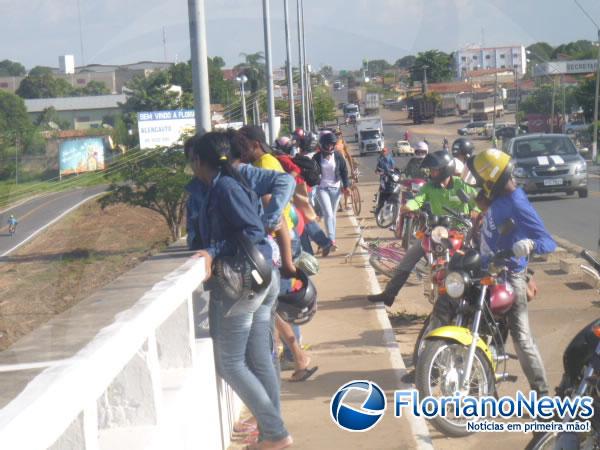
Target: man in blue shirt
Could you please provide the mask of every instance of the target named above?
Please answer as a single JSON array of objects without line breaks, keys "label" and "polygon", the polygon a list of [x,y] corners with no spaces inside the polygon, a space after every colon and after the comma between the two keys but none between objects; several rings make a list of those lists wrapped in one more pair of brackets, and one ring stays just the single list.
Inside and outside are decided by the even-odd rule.
[{"label": "man in blue shirt", "polygon": [[[541,356],[532,336],[528,316],[527,284],[526,273],[528,258],[531,253],[546,254],[555,250],[556,244],[546,229],[542,220],[529,201],[524,191],[518,187],[512,178],[512,165],[508,154],[492,148],[469,159],[467,164],[490,203],[484,217],[481,232],[481,252],[484,262],[488,262],[491,256],[500,251],[511,250],[514,255],[509,262],[509,283],[513,287],[516,297],[515,303],[508,313],[509,327],[520,363],[532,389],[543,395],[548,394],[548,383]],[[514,226],[508,233],[500,233],[501,226],[512,219]]]},{"label": "man in blue shirt", "polygon": [[379,156],[375,172],[381,174],[385,174],[389,172],[393,171],[395,162],[391,153],[387,147],[384,147],[381,152],[380,156]]}]

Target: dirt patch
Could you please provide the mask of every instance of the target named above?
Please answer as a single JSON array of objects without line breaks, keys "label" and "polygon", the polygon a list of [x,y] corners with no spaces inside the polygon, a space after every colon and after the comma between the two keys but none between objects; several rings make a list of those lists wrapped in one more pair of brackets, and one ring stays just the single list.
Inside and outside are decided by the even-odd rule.
[{"label": "dirt patch", "polygon": [[169,234],[167,226],[160,215],[145,209],[119,205],[102,210],[95,200],[87,203],[47,230],[31,242],[0,262],[0,350],[4,350],[21,337],[80,301],[166,246]]}]

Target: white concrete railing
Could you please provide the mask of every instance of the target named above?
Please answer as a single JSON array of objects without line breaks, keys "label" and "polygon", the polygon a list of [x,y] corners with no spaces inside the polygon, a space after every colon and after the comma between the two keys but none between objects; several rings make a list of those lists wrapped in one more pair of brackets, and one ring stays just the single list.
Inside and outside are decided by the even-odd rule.
[{"label": "white concrete railing", "polygon": [[[34,373],[24,386],[0,411],[0,449],[15,450],[51,449],[55,450],[144,449],[227,449],[233,421],[239,414],[241,403],[237,397],[215,374],[212,343],[206,332],[206,315],[207,295],[200,292],[204,269],[204,260],[188,260],[183,264],[179,264],[129,307],[110,317],[109,326],[104,326],[69,357],[40,364],[46,369]],[[100,310],[97,301],[79,307],[67,320],[83,326],[94,326],[94,309]],[[0,355],[0,370],[2,376],[22,377],[27,365],[17,365],[3,364],[3,351]],[[46,335],[58,338],[52,321],[45,326]],[[205,325],[194,326],[193,302],[197,305],[196,315]],[[31,342],[20,346],[19,354],[26,354],[31,348]],[[148,261],[139,266],[140,278]]]}]

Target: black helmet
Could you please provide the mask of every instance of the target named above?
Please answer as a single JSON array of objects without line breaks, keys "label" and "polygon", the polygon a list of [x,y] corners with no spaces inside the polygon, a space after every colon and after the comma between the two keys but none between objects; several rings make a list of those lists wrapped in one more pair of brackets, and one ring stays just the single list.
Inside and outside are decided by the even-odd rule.
[{"label": "black helmet", "polygon": [[215,281],[228,299],[235,301],[246,301],[265,291],[270,286],[273,266],[272,262],[267,260],[254,243],[242,232],[237,232],[233,238],[237,248],[235,256],[220,256],[215,259],[212,269],[215,275]]},{"label": "black helmet", "polygon": [[302,283],[302,288],[296,291],[291,292],[279,295],[278,300],[277,312],[284,321],[298,325],[302,325],[308,323],[316,313],[317,307],[317,293],[316,288],[306,273],[298,269],[298,277]]},{"label": "black helmet", "polygon": [[441,171],[439,175],[435,177],[431,177],[432,181],[439,182],[453,175],[455,171],[455,163],[453,157],[445,150],[430,153],[426,156],[421,164],[421,169],[437,170]]},{"label": "black helmet", "polygon": [[452,145],[452,152],[453,156],[463,155],[465,158],[469,158],[473,155],[474,147],[471,141],[466,138],[462,137],[455,140]]},{"label": "black helmet", "polygon": [[333,145],[334,147],[337,143],[338,139],[336,135],[334,133],[330,132],[325,132],[320,136],[319,141],[319,145],[321,149],[321,151],[327,151],[328,148]]}]

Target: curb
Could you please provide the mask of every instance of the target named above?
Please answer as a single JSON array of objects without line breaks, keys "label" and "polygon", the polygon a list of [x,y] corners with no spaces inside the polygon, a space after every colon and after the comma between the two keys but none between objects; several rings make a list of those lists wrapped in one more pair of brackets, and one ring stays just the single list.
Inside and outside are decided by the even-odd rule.
[{"label": "curb", "polygon": [[569,253],[578,257],[585,248],[573,243],[568,240],[556,235],[552,235],[552,237],[557,244],[561,247],[565,249]]}]

